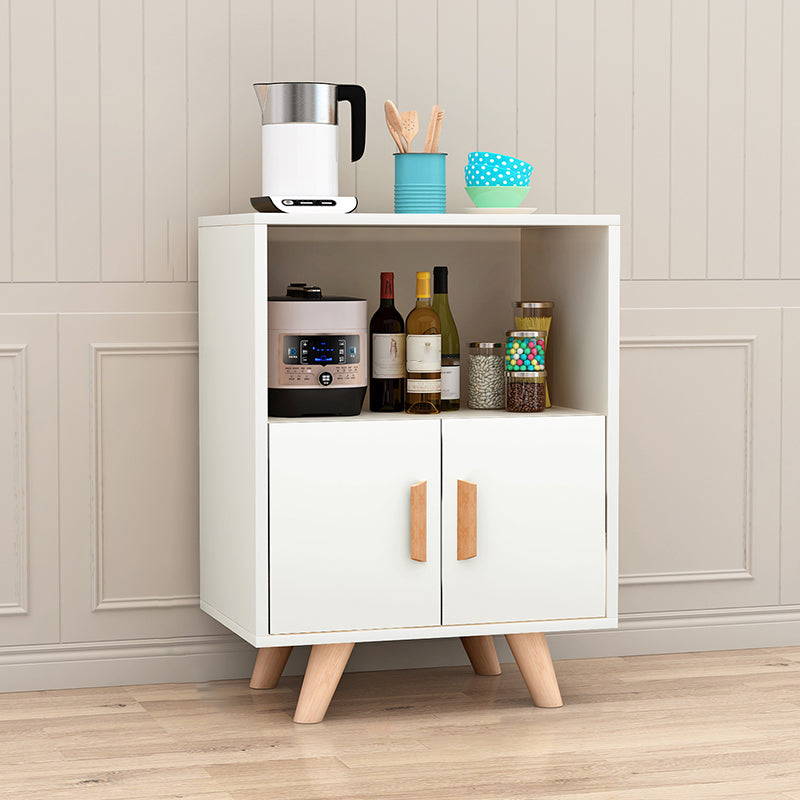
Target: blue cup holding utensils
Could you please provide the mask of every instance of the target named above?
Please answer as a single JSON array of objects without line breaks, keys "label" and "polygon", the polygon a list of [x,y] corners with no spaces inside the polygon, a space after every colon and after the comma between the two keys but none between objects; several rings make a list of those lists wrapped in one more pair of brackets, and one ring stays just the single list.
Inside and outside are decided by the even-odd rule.
[{"label": "blue cup holding utensils", "polygon": [[394,153],[395,182],[394,187],[394,213],[446,213],[446,153]]}]

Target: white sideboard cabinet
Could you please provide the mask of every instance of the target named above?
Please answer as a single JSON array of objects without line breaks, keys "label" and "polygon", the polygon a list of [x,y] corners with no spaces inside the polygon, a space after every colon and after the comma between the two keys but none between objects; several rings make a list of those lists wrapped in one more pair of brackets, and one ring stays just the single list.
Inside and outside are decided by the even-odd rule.
[{"label": "white sideboard cabinet", "polygon": [[[617,613],[619,218],[594,215],[320,215],[242,214],[199,219],[199,333],[201,608],[259,649],[250,686],[273,688],[294,645],[313,644],[295,715],[297,722],[318,722],[324,716],[355,642],[459,636],[477,673],[499,674],[492,635],[505,635],[536,705],[559,706],[561,700],[544,633],[616,627]],[[412,307],[414,273],[437,264],[449,265],[451,306],[459,329],[462,357],[462,410],[431,416],[363,413],[357,417],[270,418],[267,388],[267,299],[293,281],[316,283],[327,293],[368,298],[371,315],[378,303],[379,272],[396,273],[396,305],[403,315]],[[535,414],[469,410],[464,403],[468,341],[500,341],[514,325],[513,301],[553,300],[555,308],[548,349],[548,377],[553,407]]]}]

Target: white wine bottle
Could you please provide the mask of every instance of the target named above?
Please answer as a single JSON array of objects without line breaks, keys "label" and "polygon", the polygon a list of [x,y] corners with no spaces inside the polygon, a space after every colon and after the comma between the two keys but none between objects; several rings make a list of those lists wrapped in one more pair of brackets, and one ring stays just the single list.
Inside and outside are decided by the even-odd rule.
[{"label": "white wine bottle", "polygon": [[439,317],[432,307],[430,272],[416,272],[416,306],[409,314],[406,320],[406,368],[407,372],[405,404],[405,412],[415,414],[430,414],[439,413],[441,396],[441,325]]},{"label": "white wine bottle", "polygon": [[456,410],[460,409],[460,353],[458,333],[449,304],[448,293],[448,270],[446,266],[435,266],[433,272],[433,299],[432,306],[439,316],[441,324],[442,347],[441,362],[441,396],[440,411]]}]

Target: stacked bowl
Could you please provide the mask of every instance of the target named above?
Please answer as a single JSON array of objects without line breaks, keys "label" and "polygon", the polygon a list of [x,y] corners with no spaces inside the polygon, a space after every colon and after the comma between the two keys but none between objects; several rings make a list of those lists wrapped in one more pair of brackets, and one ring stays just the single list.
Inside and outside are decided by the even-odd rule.
[{"label": "stacked bowl", "polygon": [[532,167],[529,163],[517,158],[501,154],[483,151],[475,151],[468,154],[465,170],[466,191],[477,207],[490,208],[517,208],[529,191]]}]

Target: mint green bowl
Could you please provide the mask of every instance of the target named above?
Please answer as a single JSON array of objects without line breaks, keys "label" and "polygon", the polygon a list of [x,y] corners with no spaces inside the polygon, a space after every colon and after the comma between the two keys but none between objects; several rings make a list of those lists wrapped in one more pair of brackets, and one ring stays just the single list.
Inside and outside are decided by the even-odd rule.
[{"label": "mint green bowl", "polygon": [[477,208],[518,208],[529,191],[530,186],[466,186],[465,190]]}]

